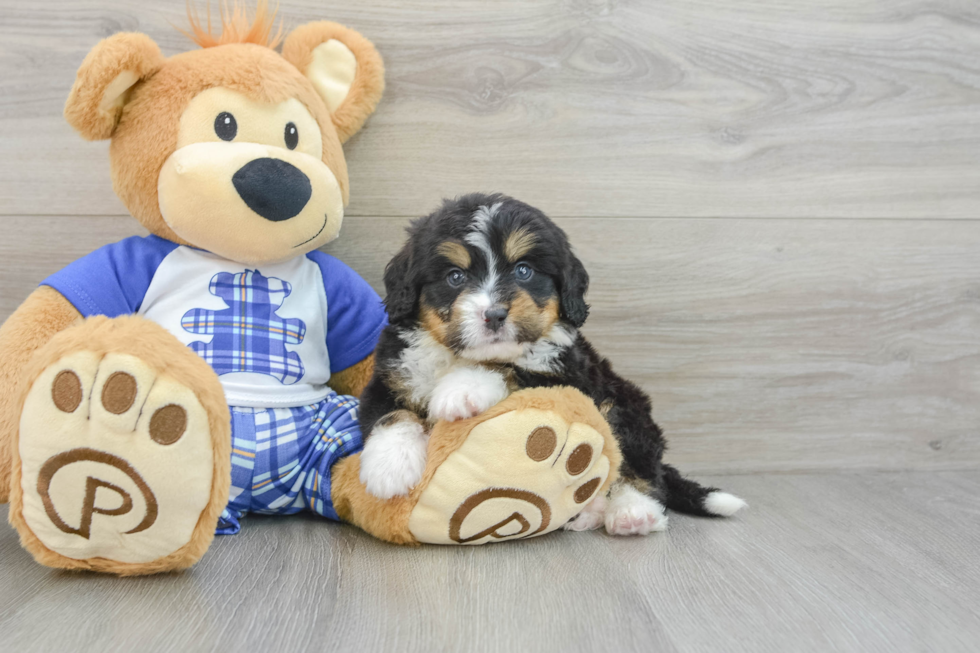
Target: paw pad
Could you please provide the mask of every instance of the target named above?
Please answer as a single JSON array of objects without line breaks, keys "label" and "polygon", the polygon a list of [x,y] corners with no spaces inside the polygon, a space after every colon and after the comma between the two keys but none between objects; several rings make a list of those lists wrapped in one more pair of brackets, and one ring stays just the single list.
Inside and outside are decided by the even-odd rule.
[{"label": "paw pad", "polygon": [[529,436],[526,445],[526,451],[529,458],[536,462],[540,462],[550,457],[556,448],[557,442],[557,436],[554,430],[546,426],[536,428]]},{"label": "paw pad", "polygon": [[[137,380],[130,374],[118,371],[111,374],[104,384],[101,395],[101,402],[107,412],[121,416],[132,408],[137,395]],[[162,445],[170,445],[177,441],[183,434],[187,424],[187,411],[177,404],[169,404],[156,410],[150,419],[149,434],[152,440]],[[73,413],[81,403],[82,394],[81,383],[77,375],[72,370],[61,370],[52,384],[52,400],[57,409],[66,413]]]},{"label": "paw pad", "polygon": [[103,387],[101,395],[101,400],[104,408],[109,412],[120,416],[131,408],[136,398],[137,390],[137,381],[132,375],[125,372],[118,371],[110,374]]},{"label": "paw pad", "polygon": [[600,478],[594,478],[581,486],[575,491],[573,496],[576,503],[580,504],[584,503],[590,499],[596,491],[601,483],[602,479]]},{"label": "paw pad", "polygon": [[576,447],[566,461],[566,469],[570,475],[576,476],[586,470],[590,465],[592,461],[592,448],[589,444],[583,443]]},{"label": "paw pad", "polygon": [[181,438],[186,428],[187,422],[187,412],[182,406],[170,404],[156,410],[150,420],[149,433],[152,440],[162,445],[171,445]]},{"label": "paw pad", "polygon": [[56,376],[52,386],[52,401],[59,410],[66,413],[71,413],[75,411],[81,403],[82,395],[81,383],[77,375],[70,370],[63,370]]}]

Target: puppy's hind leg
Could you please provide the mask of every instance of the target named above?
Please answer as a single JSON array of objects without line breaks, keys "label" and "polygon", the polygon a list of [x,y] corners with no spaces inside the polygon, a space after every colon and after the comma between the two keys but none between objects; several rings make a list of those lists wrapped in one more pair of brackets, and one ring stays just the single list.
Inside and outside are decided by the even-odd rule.
[{"label": "puppy's hind leg", "polygon": [[608,506],[605,513],[605,530],[612,535],[645,535],[653,532],[666,530],[668,522],[664,504],[648,495],[648,485],[643,481],[623,479],[613,485],[609,492]]}]

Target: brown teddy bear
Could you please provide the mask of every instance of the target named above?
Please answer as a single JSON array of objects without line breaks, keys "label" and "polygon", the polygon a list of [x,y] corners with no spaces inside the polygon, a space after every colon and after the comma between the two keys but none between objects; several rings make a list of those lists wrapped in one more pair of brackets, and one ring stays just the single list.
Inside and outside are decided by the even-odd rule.
[{"label": "brown teddy bear", "polygon": [[[519,392],[477,418],[434,426],[424,480],[407,495],[383,502],[367,494],[358,479],[357,399],[373,370],[373,348],[386,321],[379,297],[354,271],[317,249],[338,235],[349,194],[343,143],[361,128],[383,94],[383,62],[371,43],[350,29],[326,21],[301,25],[281,40],[263,2],[250,21],[239,8],[224,16],[220,37],[192,19],[192,37],[202,48],[164,59],[154,41],[139,33],[119,33],[99,43],[82,62],[64,116],[87,140],[109,139],[114,190],[149,233],[101,248],[45,280],[0,329],[0,501],[10,501],[10,520],[37,561],[55,567],[137,575],[186,568],[202,556],[216,533],[235,533],[247,512],[294,513],[303,510],[350,521],[381,538],[400,543],[479,543],[540,535],[560,527],[613,481],[620,457],[608,427],[588,398],[571,389]],[[577,474],[565,474],[563,457],[582,441],[596,453]]]}]

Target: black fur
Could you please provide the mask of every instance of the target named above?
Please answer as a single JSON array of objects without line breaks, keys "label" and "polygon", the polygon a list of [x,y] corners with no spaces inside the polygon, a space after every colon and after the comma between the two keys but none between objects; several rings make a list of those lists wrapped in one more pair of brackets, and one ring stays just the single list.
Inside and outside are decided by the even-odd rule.
[{"label": "black fur", "polygon": [[567,251],[561,282],[560,293],[561,318],[576,328],[582,327],[588,316],[590,307],[585,301],[585,297],[589,284],[589,276],[580,260],[572,254],[564,237],[562,243]]},{"label": "black fur", "polygon": [[[662,431],[651,416],[652,405],[649,397],[640,387],[615,373],[609,361],[600,355],[577,329],[585,323],[590,309],[584,298],[589,286],[589,276],[580,260],[574,255],[565,233],[539,210],[504,195],[471,194],[454,200],[446,200],[437,212],[415,221],[408,229],[408,242],[387,266],[384,279],[387,295],[385,301],[390,321],[377,346],[375,375],[361,396],[360,422],[366,436],[380,418],[397,409],[409,409],[425,419],[425,407],[408,403],[392,381],[407,344],[402,334],[420,327],[420,306],[449,307],[462,289],[449,286],[445,272],[452,266],[436,253],[439,244],[447,240],[464,242],[473,225],[474,214],[482,207],[500,204],[487,235],[494,251],[502,253],[507,236],[519,228],[533,232],[537,246],[524,258],[541,278],[522,285],[540,308],[550,299],[558,299],[560,323],[575,334],[573,343],[560,351],[555,367],[547,372],[532,371],[511,363],[492,362],[487,364],[506,372],[514,389],[548,386],[573,386],[589,396],[603,412],[621,446],[624,459],[621,476],[672,510],[713,517],[703,506],[704,498],[716,488],[706,488],[681,476],[676,469],[661,462],[666,446]],[[478,283],[486,272],[487,260],[477,249],[469,248],[473,258],[467,283]],[[501,291],[521,284],[508,280]],[[456,349],[452,341],[446,346]]]},{"label": "black fur", "polygon": [[703,508],[703,499],[716,488],[706,488],[693,481],[683,478],[676,469],[661,461],[667,445],[662,431],[652,418],[652,403],[649,397],[639,386],[615,373],[610,362],[599,354],[584,337],[579,333],[573,345],[565,349],[560,356],[561,369],[558,375],[542,374],[514,368],[518,386],[524,388],[547,386],[572,386],[589,396],[598,407],[606,409],[605,417],[618,441],[623,455],[623,461],[620,470],[622,477],[647,490],[648,494],[672,510],[705,516],[715,516]]},{"label": "black fur", "polygon": [[400,324],[415,316],[417,307],[418,294],[415,287],[414,277],[412,273],[410,250],[404,248],[387,264],[384,275],[384,281],[386,292],[384,301],[390,324]]}]

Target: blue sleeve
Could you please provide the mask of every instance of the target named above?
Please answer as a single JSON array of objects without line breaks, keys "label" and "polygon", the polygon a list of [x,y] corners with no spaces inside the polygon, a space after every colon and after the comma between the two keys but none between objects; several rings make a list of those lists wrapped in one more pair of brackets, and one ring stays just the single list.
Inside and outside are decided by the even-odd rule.
[{"label": "blue sleeve", "polygon": [[327,298],[328,313],[327,320],[327,346],[332,372],[343,370],[363,360],[373,352],[381,332],[387,324],[387,316],[379,296],[368,283],[352,269],[337,259],[320,251],[313,251],[306,255],[320,267]]},{"label": "blue sleeve", "polygon": [[111,317],[135,313],[139,308],[157,268],[166,256],[176,248],[177,244],[155,236],[142,237],[131,237],[113,244],[107,245],[72,263],[43,281],[41,285],[47,285],[58,291],[85,317],[100,315]]}]

